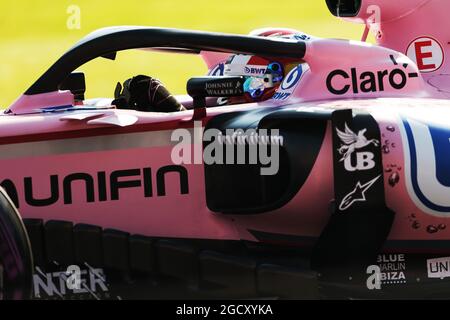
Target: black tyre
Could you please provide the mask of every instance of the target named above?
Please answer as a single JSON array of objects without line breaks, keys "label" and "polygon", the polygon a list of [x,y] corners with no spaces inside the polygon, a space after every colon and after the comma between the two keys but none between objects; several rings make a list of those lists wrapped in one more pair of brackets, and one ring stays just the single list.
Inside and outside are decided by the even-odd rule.
[{"label": "black tyre", "polygon": [[13,203],[4,190],[0,187],[0,269],[1,273],[0,278],[0,282],[1,294],[3,299],[13,300],[30,299],[32,291],[33,261],[30,243],[23,223],[18,212]]}]

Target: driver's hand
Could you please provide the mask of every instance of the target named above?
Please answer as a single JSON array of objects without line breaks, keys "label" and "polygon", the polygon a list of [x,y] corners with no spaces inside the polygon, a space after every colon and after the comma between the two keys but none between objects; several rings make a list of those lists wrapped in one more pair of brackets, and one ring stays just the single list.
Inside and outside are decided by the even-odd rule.
[{"label": "driver's hand", "polygon": [[183,105],[178,102],[169,92],[161,82],[157,79],[142,75],[137,76],[127,80],[122,85],[118,83],[115,90],[115,100],[111,103],[119,109],[129,109],[148,112],[173,112],[186,110]]}]

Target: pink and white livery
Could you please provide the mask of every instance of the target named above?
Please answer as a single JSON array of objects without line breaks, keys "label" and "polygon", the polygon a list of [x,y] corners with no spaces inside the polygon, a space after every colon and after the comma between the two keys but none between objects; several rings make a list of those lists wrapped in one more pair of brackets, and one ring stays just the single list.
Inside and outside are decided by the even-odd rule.
[{"label": "pink and white livery", "polygon": [[[298,292],[315,292],[317,297],[340,296],[387,297],[450,295],[450,287],[444,279],[449,276],[450,246],[450,106],[450,27],[447,16],[450,6],[448,0],[326,0],[332,14],[367,26],[362,41],[323,39],[288,29],[262,29],[248,36],[145,27],[111,27],[94,32],[78,42],[0,116],[0,183],[26,223],[36,265],[42,268],[54,262],[63,265],[82,263],[120,270],[156,271],[162,274],[220,284],[241,283],[242,274],[254,276],[256,294],[289,295],[297,284]],[[75,71],[85,63],[99,57],[114,58],[117,51],[139,49],[199,54],[207,64],[210,76],[191,78],[186,88],[190,96],[175,96],[187,110],[165,113],[117,109],[110,99],[84,99],[84,75]],[[251,142],[240,146],[237,139],[230,139],[219,152],[224,160],[236,160],[233,152],[248,151],[242,162],[204,160],[212,145],[219,149],[218,139],[205,139],[206,132],[214,132],[226,139],[230,132],[262,132],[276,133],[282,143],[274,147],[270,164],[251,160]],[[283,78],[266,99],[221,105],[213,98],[242,96],[241,79],[265,71],[264,61],[279,61],[283,68]],[[226,71],[232,57],[244,66],[243,78]],[[375,31],[377,45],[365,42],[369,30]],[[382,274],[369,286],[370,270]],[[275,161],[277,169],[266,175],[262,172]],[[242,268],[223,279],[220,273]],[[174,150],[182,150],[181,156],[174,160]],[[289,289],[280,285],[288,277]]]}]

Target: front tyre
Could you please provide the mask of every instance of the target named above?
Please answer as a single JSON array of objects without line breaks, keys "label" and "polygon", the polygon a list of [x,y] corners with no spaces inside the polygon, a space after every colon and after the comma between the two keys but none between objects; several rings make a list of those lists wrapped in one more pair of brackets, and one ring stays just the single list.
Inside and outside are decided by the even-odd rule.
[{"label": "front tyre", "polygon": [[13,203],[6,193],[4,189],[0,187],[0,298],[7,300],[13,300],[30,299],[32,292],[33,262],[31,248],[27,233],[19,214]]}]

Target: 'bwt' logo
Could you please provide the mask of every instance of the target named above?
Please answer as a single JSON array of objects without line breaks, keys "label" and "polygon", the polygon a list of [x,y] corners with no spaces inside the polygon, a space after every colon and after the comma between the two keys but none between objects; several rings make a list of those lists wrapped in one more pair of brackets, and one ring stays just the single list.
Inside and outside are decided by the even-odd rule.
[{"label": "'bwt' logo", "polygon": [[264,75],[267,69],[266,67],[247,67],[246,65],[245,69],[245,73],[247,74],[258,75]]}]

